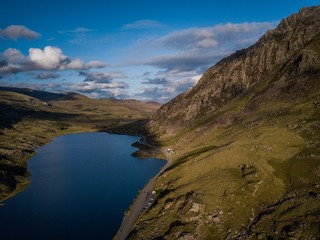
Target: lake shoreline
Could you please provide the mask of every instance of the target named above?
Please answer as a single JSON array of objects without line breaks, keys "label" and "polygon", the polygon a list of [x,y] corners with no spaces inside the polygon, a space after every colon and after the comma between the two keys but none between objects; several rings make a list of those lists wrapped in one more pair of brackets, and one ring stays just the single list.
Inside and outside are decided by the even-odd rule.
[{"label": "lake shoreline", "polygon": [[[85,133],[94,132],[100,132],[98,129],[98,131],[94,129],[83,129],[79,128],[75,130],[67,131],[64,129],[57,132],[49,136],[45,136],[41,135],[38,136],[39,140],[40,141],[35,140],[32,145],[28,146],[28,150],[21,161],[16,166],[24,169],[24,174],[22,175],[17,175],[17,177],[15,177],[16,182],[15,183],[14,190],[7,194],[4,194],[4,196],[0,196],[0,203],[2,203],[15,196],[21,192],[24,191],[25,188],[29,186],[30,182],[29,178],[31,173],[30,173],[29,169],[28,162],[36,153],[36,149],[37,149],[53,141],[55,138],[69,134]],[[18,159],[18,156],[14,157]],[[26,144],[28,143],[26,140]],[[11,187],[13,188],[13,184]]]},{"label": "lake shoreline", "polygon": [[164,172],[171,166],[172,162],[171,158],[170,153],[155,146],[153,146],[147,143],[147,137],[143,135],[139,135],[140,138],[139,143],[140,144],[154,150],[159,151],[167,157],[160,160],[164,160],[167,162],[154,177],[148,181],[146,185],[139,192],[133,201],[129,208],[125,213],[121,225],[113,239],[114,240],[125,240],[128,236],[133,228],[136,221],[148,208],[149,204],[151,205],[153,200],[151,200],[155,197],[154,190],[154,186],[159,176]]},{"label": "lake shoreline", "polygon": [[[50,135],[42,138],[40,143],[40,141],[33,145],[26,156],[23,162],[23,166],[25,169],[26,174],[20,178],[16,183],[15,189],[9,194],[4,197],[0,199],[0,203],[5,204],[5,202],[14,197],[22,193],[31,184],[30,178],[32,173],[28,163],[31,158],[37,153],[37,149],[52,142],[56,138],[66,135],[72,134],[91,133],[97,132],[95,133],[103,132],[108,134],[123,135],[138,137],[140,138],[138,141],[133,143],[132,146],[138,150],[131,153],[132,156],[139,158],[156,158],[160,160],[165,160],[166,164],[160,169],[156,176],[149,180],[144,186],[141,191],[137,193],[135,197],[131,202],[127,209],[124,213],[125,214],[123,220],[124,221],[126,216],[130,215],[131,210],[134,206],[137,199],[144,188],[150,184],[154,185],[157,176],[167,168],[169,163],[167,157],[161,156],[161,149],[152,147],[146,141],[147,137],[145,135],[132,133],[132,131],[113,131],[109,129],[108,130],[102,129],[76,128],[74,129],[62,130],[54,132]],[[116,233],[122,230],[123,226],[121,225],[119,229]],[[138,147],[136,143],[141,144]]]},{"label": "lake shoreline", "polygon": [[[40,135],[39,137],[45,140],[37,143],[28,149],[28,153],[24,157],[20,165],[16,165],[25,169],[25,175],[22,176],[20,175],[19,181],[16,182],[15,189],[8,194],[7,193],[4,197],[0,196],[0,203],[2,203],[22,192],[25,188],[29,186],[30,182],[29,178],[31,174],[29,170],[28,162],[36,153],[36,149],[45,145],[53,141],[55,138],[69,134],[91,133],[92,132],[103,132],[111,134],[123,135],[134,136],[143,138],[146,136],[139,134],[135,134],[131,132],[125,133],[127,132],[122,132],[109,130],[99,129],[93,129],[85,128],[87,129],[76,128],[76,130],[66,131],[65,129],[61,130],[50,136],[45,137]],[[143,158],[149,158],[141,155],[134,157]],[[132,146],[139,150],[135,152],[137,152],[142,149],[138,148],[140,147]],[[168,161],[162,158],[157,159]]]}]

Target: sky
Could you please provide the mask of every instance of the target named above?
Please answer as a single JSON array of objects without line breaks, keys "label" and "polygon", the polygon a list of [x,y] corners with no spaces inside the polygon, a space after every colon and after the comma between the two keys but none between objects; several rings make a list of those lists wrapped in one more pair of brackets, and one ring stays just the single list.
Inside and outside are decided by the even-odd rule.
[{"label": "sky", "polygon": [[126,99],[131,98],[148,101],[166,102],[195,85],[207,68],[237,50],[245,48],[256,42],[267,30],[275,28],[283,18],[299,11],[301,7],[320,5],[320,0],[271,0],[267,1],[249,0],[225,0],[221,1],[193,0],[163,0],[159,1],[145,0],[81,0],[76,1],[16,0],[3,0],[0,9],[0,86],[24,87],[55,92],[77,92],[90,97],[99,98],[113,97]]}]

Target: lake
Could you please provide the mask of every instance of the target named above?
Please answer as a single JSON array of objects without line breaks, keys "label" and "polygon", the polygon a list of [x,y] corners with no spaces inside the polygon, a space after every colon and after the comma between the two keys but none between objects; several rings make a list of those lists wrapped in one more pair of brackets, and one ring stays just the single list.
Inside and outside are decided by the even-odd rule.
[{"label": "lake", "polygon": [[156,159],[141,159],[130,156],[132,152],[137,150],[130,145],[139,139],[138,137],[103,133],[82,133],[65,135],[54,139],[52,142],[37,149],[37,154],[28,161],[31,183],[23,192],[5,202],[5,205],[0,207],[0,238],[5,240],[22,239],[42,240],[85,239],[112,239],[121,224],[124,211],[130,206],[138,192],[150,179],[157,174],[166,161]]}]

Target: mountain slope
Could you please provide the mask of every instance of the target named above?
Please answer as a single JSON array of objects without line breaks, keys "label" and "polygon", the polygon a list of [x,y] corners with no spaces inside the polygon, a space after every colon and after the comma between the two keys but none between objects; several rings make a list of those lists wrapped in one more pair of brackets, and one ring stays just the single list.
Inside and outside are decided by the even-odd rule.
[{"label": "mountain slope", "polygon": [[320,7],[303,8],[299,13],[283,20],[275,30],[269,31],[253,46],[235,53],[221,61],[207,71],[195,86],[163,106],[150,117],[141,131],[149,137],[148,141],[165,148],[173,148],[172,165],[158,179],[155,187],[156,195],[155,202],[138,220],[128,239],[317,239],[320,235],[320,150]]},{"label": "mountain slope", "polygon": [[[241,108],[249,101],[258,102],[253,98],[266,90],[263,101],[273,98],[286,98],[290,99],[293,95],[301,96],[308,91],[312,84],[307,80],[312,78],[311,74],[313,70],[317,71],[319,67],[319,56],[320,52],[319,45],[320,11],[318,7],[302,9],[299,13],[284,19],[276,29],[268,31],[257,43],[247,49],[241,50],[222,60],[213,67],[208,70],[199,81],[197,85],[166,104],[151,118],[151,125],[160,124],[164,126],[168,123],[175,126],[182,126],[186,123],[194,123],[206,117],[211,116],[220,111],[233,100],[238,101],[243,101]],[[299,81],[291,80],[298,77]]]}]

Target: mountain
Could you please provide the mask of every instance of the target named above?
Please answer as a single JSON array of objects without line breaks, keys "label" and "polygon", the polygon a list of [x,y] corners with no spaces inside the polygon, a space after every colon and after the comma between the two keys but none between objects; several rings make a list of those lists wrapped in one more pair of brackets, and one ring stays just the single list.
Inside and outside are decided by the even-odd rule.
[{"label": "mountain", "polygon": [[27,170],[27,161],[34,152],[36,148],[48,142],[54,137],[64,134],[78,132],[101,131],[107,131],[113,127],[144,119],[152,112],[156,110],[160,105],[129,100],[99,99],[92,99],[76,93],[54,93],[23,88],[16,88],[0,87],[0,201],[13,195],[22,190],[29,182],[28,178],[29,174]]},{"label": "mountain", "polygon": [[173,150],[171,166],[157,179],[155,187],[156,195],[154,203],[137,221],[128,238],[134,239],[317,239],[320,235],[320,154],[319,150],[320,142],[320,6],[303,9],[283,20],[276,29],[268,31],[251,47],[236,52],[207,70],[195,86],[164,105],[149,118],[139,130],[148,136],[148,141],[165,149],[169,148]]},{"label": "mountain", "polygon": [[302,9],[298,14],[295,14],[283,20],[275,30],[271,30],[264,34],[257,43],[250,47],[236,52],[230,56],[222,60],[214,66],[207,70],[195,87],[177,97],[162,107],[151,119],[151,125],[160,124],[164,126],[168,123],[175,126],[181,127],[186,123],[190,124],[214,115],[218,112],[222,111],[228,104],[230,107],[230,101],[237,102],[242,101],[239,107],[249,108],[255,106],[261,102],[265,102],[272,99],[286,99],[290,101],[293,97],[304,97],[304,93],[309,93],[309,88],[313,86],[315,80],[312,73],[317,73],[319,66],[319,41],[320,37],[319,32],[320,24],[319,7]]}]

